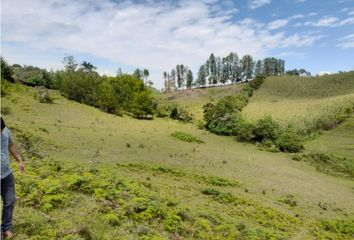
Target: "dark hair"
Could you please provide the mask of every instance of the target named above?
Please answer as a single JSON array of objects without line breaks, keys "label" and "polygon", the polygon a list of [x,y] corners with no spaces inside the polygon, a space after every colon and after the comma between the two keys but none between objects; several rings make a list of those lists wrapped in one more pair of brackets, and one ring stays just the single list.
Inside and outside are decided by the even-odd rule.
[{"label": "dark hair", "polygon": [[6,127],[5,123],[2,117],[1,118],[1,131]]}]

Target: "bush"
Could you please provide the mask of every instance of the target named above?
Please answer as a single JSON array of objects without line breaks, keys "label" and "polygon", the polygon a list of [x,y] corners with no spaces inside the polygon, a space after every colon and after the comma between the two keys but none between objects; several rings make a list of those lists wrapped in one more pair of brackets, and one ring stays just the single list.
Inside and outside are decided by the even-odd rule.
[{"label": "bush", "polygon": [[255,140],[258,141],[263,141],[263,139],[267,139],[272,140],[272,141],[276,139],[279,133],[279,125],[275,122],[274,122],[270,116],[267,116],[263,118],[258,120],[255,127],[254,131],[255,135]]},{"label": "bush", "polygon": [[148,90],[143,92],[139,93],[133,103],[130,110],[135,118],[142,119],[152,119],[156,108],[156,103],[155,103],[151,94]]},{"label": "bush", "polygon": [[37,94],[36,97],[39,101],[41,103],[53,103],[54,99],[51,97],[50,92],[46,89],[39,89]]},{"label": "bush", "polygon": [[250,98],[253,94],[253,88],[248,84],[246,85],[244,85],[242,89],[242,92],[246,93]]},{"label": "bush", "polygon": [[111,225],[112,226],[118,226],[119,224],[119,219],[116,214],[112,213],[107,213],[109,214],[105,214],[103,217],[104,222],[105,222]]},{"label": "bush", "polygon": [[187,122],[192,122],[194,118],[194,116],[193,115],[183,108],[179,106],[175,106],[171,111],[170,116],[171,119],[180,120],[178,121]]},{"label": "bush", "polygon": [[255,127],[252,123],[248,123],[244,121],[243,121],[241,122],[240,122],[237,128],[237,140],[242,141],[252,141],[255,137]]},{"label": "bush", "polygon": [[255,79],[249,82],[250,87],[255,90],[259,88],[261,86],[265,79],[265,76],[259,75],[255,77]]},{"label": "bush", "polygon": [[174,104],[171,103],[166,100],[159,97],[158,97],[155,99],[156,103],[155,114],[157,117],[164,118],[170,117],[172,109],[175,107]]},{"label": "bush", "polygon": [[292,194],[287,194],[283,199],[279,200],[279,201],[284,203],[292,207],[296,207],[297,205],[297,201],[295,200],[295,196]]},{"label": "bush", "polygon": [[205,123],[205,127],[212,132],[222,135],[234,135],[237,127],[238,121],[240,121],[240,117],[239,113],[243,107],[247,106],[248,100],[248,96],[243,93],[235,95],[227,96],[219,100],[216,105],[209,103],[203,106],[204,112],[204,116],[203,116]]},{"label": "bush", "polygon": [[302,144],[302,140],[301,137],[293,128],[289,127],[288,128],[280,132],[279,136],[278,137],[275,142],[281,151],[286,152],[291,152],[293,153],[298,152],[303,148]]},{"label": "bush", "polygon": [[3,80],[13,81],[12,74],[13,76],[13,69],[7,62],[3,57],[0,57],[1,65],[0,63],[1,67],[1,83],[3,84],[4,81]]}]

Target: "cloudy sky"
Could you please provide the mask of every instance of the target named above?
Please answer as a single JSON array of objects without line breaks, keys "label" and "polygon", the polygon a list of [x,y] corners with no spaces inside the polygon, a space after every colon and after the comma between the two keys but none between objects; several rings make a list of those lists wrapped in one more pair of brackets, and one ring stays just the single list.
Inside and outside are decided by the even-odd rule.
[{"label": "cloudy sky", "polygon": [[3,0],[1,8],[1,55],[5,57],[10,64],[16,63],[37,66],[55,70],[62,68],[61,59],[67,54],[74,55],[78,62],[89,61],[98,67],[98,71],[103,74],[115,74],[118,68],[122,68],[123,72],[132,72],[136,67],[149,69],[156,87],[162,87],[162,72],[168,70],[181,63],[188,65],[195,72],[212,52],[218,56],[224,56],[232,51],[239,55],[250,54],[257,59],[272,56],[286,59],[286,69],[303,67],[314,74],[322,72],[332,72],[354,70],[354,0],[237,0],[231,1],[201,0],[197,1],[187,0],[173,1],[149,0],[123,1],[114,0]]}]

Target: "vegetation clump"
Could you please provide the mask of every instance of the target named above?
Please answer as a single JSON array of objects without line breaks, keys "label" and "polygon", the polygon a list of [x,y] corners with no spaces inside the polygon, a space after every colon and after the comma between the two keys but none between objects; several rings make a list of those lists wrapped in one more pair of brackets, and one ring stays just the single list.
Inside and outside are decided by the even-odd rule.
[{"label": "vegetation clump", "polygon": [[194,142],[199,143],[204,143],[204,141],[203,141],[197,137],[192,135],[192,134],[180,131],[176,131],[176,132],[171,133],[171,136],[182,141],[186,142],[190,142],[190,143]]},{"label": "vegetation clump", "polygon": [[318,171],[337,176],[347,177],[350,178],[354,178],[354,166],[351,160],[346,158],[337,157],[331,154],[321,153],[310,153],[306,154],[303,154],[302,157],[303,160],[308,162],[314,166],[315,166]]},{"label": "vegetation clump", "polygon": [[258,89],[264,81],[265,76],[258,76],[244,87],[241,93],[234,95],[225,97],[219,100],[216,104],[210,103],[204,105],[204,116],[205,128],[214,133],[221,135],[235,135],[238,141],[259,142],[264,150],[274,152],[280,151],[289,152],[299,152],[302,148],[302,140],[299,134],[289,127],[285,129],[282,129],[279,124],[274,121],[271,116],[266,116],[260,119],[255,123],[248,122],[241,116],[241,111],[248,103],[250,96],[252,96],[254,90]]},{"label": "vegetation clump", "polygon": [[298,203],[295,199],[295,196],[292,194],[288,194],[283,198],[279,200],[279,201],[284,203],[290,206],[291,207],[295,207],[299,204]]},{"label": "vegetation clump", "polygon": [[264,81],[265,76],[258,76],[249,83],[251,84],[245,86],[241,92],[237,94],[224,97],[215,104],[211,103],[208,103],[203,106],[204,112],[204,116],[205,128],[214,133],[221,135],[234,135],[243,127],[239,124],[243,121],[240,113],[243,108],[248,104],[249,99],[252,95],[254,90],[258,88]]},{"label": "vegetation clump", "polygon": [[171,110],[170,115],[169,115],[171,119],[180,120],[178,121],[187,122],[192,122],[194,118],[193,115],[183,108],[179,106],[174,106]]},{"label": "vegetation clump", "polygon": [[46,103],[50,104],[54,102],[54,100],[50,93],[48,89],[43,88],[39,88],[38,91],[38,92],[34,97],[39,100],[40,103]]}]

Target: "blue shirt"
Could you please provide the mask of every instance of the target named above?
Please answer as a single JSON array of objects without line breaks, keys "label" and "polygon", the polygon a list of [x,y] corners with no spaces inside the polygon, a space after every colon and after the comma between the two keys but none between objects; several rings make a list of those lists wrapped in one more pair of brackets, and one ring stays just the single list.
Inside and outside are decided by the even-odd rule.
[{"label": "blue shirt", "polygon": [[1,179],[3,179],[12,173],[11,166],[10,168],[9,151],[9,146],[12,142],[12,140],[10,134],[10,130],[6,127],[5,127],[2,132],[1,135]]}]

